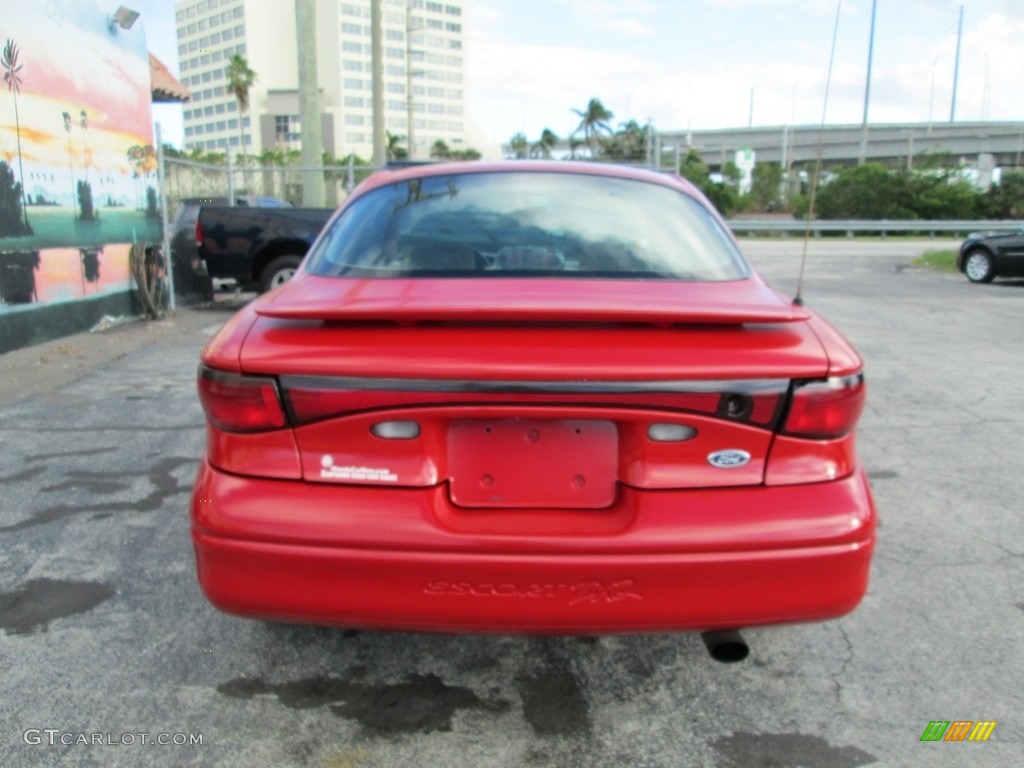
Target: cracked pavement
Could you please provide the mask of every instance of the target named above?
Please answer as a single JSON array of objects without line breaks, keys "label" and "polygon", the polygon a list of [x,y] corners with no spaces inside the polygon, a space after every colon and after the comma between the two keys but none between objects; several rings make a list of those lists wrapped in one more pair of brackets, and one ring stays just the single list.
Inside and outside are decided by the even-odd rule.
[{"label": "cracked pavement", "polygon": [[[870,396],[858,439],[878,503],[881,525],[868,596],[854,613],[834,622],[746,630],[750,659],[730,666],[711,661],[698,635],[538,638],[414,635],[260,623],[219,613],[203,600],[196,583],[185,507],[205,435],[193,379],[199,351],[228,312],[185,310],[165,321],[114,328],[0,356],[0,753],[4,765],[399,767],[437,765],[568,767],[689,767],[1018,766],[1024,753],[1022,647],[1024,631],[1024,471],[1024,280],[972,286],[962,277],[907,268],[922,250],[956,242],[823,240],[811,242],[804,297],[852,340],[864,356]],[[26,744],[23,733],[34,728],[76,734],[202,733],[203,745]],[[771,283],[793,291],[802,243],[795,239],[744,241],[744,249]],[[926,725],[933,720],[998,720],[988,743],[920,743]]]}]

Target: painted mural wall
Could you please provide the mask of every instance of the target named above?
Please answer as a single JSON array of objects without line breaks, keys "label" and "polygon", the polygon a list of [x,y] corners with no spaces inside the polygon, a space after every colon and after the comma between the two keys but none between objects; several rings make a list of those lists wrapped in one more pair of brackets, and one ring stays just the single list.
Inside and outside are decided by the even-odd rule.
[{"label": "painted mural wall", "polygon": [[43,0],[5,3],[0,20],[0,70],[4,79],[0,93],[0,327],[21,313],[130,291],[133,287],[128,266],[128,250],[134,241],[156,242],[160,238],[155,157],[152,134],[150,76],[144,28],[140,19],[129,31],[110,23],[118,4],[96,0]]}]

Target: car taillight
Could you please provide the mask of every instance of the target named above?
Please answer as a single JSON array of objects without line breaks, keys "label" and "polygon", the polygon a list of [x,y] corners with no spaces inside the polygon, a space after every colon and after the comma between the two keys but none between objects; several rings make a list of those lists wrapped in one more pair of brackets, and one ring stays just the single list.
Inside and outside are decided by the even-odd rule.
[{"label": "car taillight", "polygon": [[195,239],[197,248],[203,245],[204,235],[201,223],[199,220],[197,220],[195,230]]},{"label": "car taillight", "polygon": [[833,439],[847,434],[854,429],[865,404],[866,392],[863,374],[859,373],[851,376],[834,377],[819,381],[796,384],[788,414],[782,429],[782,433],[798,437],[817,439]]},{"label": "car taillight", "polygon": [[201,402],[208,419],[218,429],[228,432],[254,432],[271,430],[284,427],[286,423],[275,380],[270,378],[244,375],[216,371],[205,366],[200,366],[198,378],[198,389]]}]

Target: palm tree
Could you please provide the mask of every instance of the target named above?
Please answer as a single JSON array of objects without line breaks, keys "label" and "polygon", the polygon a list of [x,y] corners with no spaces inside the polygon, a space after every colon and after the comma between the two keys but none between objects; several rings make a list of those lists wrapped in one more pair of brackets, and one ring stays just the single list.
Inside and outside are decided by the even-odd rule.
[{"label": "palm tree", "polygon": [[226,70],[229,91],[235,96],[238,103],[239,111],[239,122],[240,140],[242,153],[243,167],[247,166],[247,159],[244,126],[244,113],[249,109],[249,91],[257,79],[257,75],[248,65],[246,58],[236,53],[231,59]]},{"label": "palm tree", "polygon": [[73,165],[73,158],[70,135],[71,129],[71,115],[65,110],[62,114],[64,129],[67,134],[69,161],[69,168],[72,185],[72,205],[73,211],[76,207],[75,199],[77,199]]},{"label": "palm tree", "polygon": [[430,156],[432,159],[443,160],[451,159],[451,151],[446,142],[442,139],[438,139],[433,144],[430,151]]},{"label": "palm tree", "polygon": [[554,132],[547,128],[544,128],[538,141],[533,147],[533,150],[538,151],[544,159],[551,159],[551,149],[559,142],[559,137]]},{"label": "palm tree", "polygon": [[32,232],[28,219],[22,153],[20,141],[20,118],[18,108],[17,95],[20,91],[21,80],[18,74],[23,65],[19,64],[18,59],[19,52],[17,46],[12,39],[7,38],[0,62],[4,70],[3,77],[13,97],[15,111],[17,144],[19,163],[19,170],[21,178],[22,205],[25,227],[28,234]]},{"label": "palm tree", "polygon": [[84,109],[80,111],[80,123],[83,133],[82,137],[84,166],[84,179],[86,184],[88,184],[88,172],[89,158],[86,137],[86,132],[88,125],[88,119],[86,111]]},{"label": "palm tree", "polygon": [[594,146],[594,140],[599,138],[602,132],[609,134],[613,132],[608,122],[615,116],[612,112],[606,109],[601,101],[596,98],[591,98],[585,110],[581,111],[575,109],[571,110],[581,117],[581,122],[573,133],[583,132],[584,142],[589,149],[591,158],[595,157]]},{"label": "palm tree", "polygon": [[398,143],[406,138],[400,135],[394,134],[388,131],[386,135],[387,140],[386,155],[389,160],[397,160],[407,158],[408,154],[406,149]]},{"label": "palm tree", "polygon": [[522,159],[527,157],[529,146],[529,142],[526,136],[521,131],[511,137],[510,142],[510,148],[514,154],[515,158]]}]

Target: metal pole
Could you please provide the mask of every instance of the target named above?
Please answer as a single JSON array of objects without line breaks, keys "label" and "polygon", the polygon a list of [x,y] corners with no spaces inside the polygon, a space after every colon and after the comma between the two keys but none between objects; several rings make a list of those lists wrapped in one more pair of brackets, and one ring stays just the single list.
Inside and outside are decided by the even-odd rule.
[{"label": "metal pole", "polygon": [[234,206],[236,202],[235,188],[233,175],[234,171],[232,157],[229,148],[226,154],[227,174],[227,184],[228,206]]},{"label": "metal pole", "polygon": [[[317,74],[316,9],[314,0],[295,0],[298,59],[299,91],[301,130],[301,163],[305,168],[323,167],[323,148],[320,113],[319,87]],[[325,203],[325,188],[322,170],[303,171],[303,205],[310,207],[323,207]]]},{"label": "metal pole", "polygon": [[170,245],[169,221],[166,190],[166,177],[164,171],[164,158],[161,126],[158,121],[155,125],[155,140],[157,145],[158,183],[160,191],[162,241],[162,248],[165,258],[169,287],[169,309],[174,312],[176,305],[173,271],[173,260]]},{"label": "metal pole", "polygon": [[950,116],[949,122],[952,123],[955,119],[955,114],[957,90],[960,58],[960,53],[962,34],[963,12],[963,5],[960,5],[959,18],[956,53],[955,58],[954,72]]},{"label": "metal pole", "polygon": [[877,0],[872,0],[872,9],[870,29],[868,57],[864,104],[862,123],[862,131],[861,144],[859,158],[859,164],[863,164],[866,160],[868,128],[868,117],[874,41]]},{"label": "metal pole", "polygon": [[412,18],[412,8],[413,0],[407,0],[406,13],[406,76],[407,98],[407,159],[414,160],[414,136],[413,132],[414,114],[413,79],[412,40],[413,25]]},{"label": "metal pole", "polygon": [[383,33],[382,29],[383,21],[382,0],[372,0],[371,7],[371,58],[372,80],[373,144],[373,164],[379,167],[384,165],[386,160],[386,149],[384,103],[383,58]]}]

